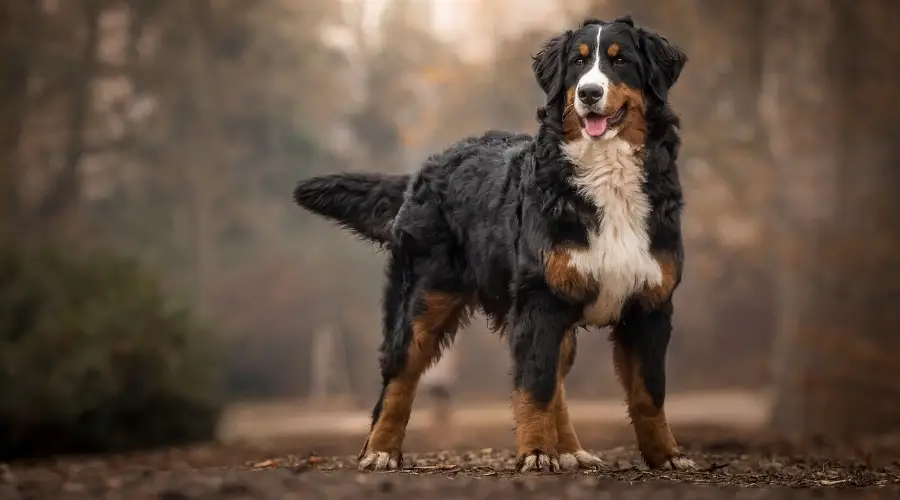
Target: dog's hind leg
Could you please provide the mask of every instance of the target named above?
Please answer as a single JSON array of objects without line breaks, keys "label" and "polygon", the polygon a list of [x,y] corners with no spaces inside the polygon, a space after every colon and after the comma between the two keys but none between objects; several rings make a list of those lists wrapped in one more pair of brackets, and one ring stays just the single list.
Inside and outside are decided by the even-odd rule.
[{"label": "dog's hind leg", "polygon": [[554,400],[554,409],[558,438],[557,450],[559,454],[559,465],[561,470],[572,470],[580,467],[585,468],[592,468],[601,466],[602,462],[599,458],[583,449],[577,436],[569,415],[566,399],[566,395],[564,382],[574,363],[577,345],[577,340],[574,330],[569,330],[564,338],[560,351],[556,392]]},{"label": "dog's hind leg", "polygon": [[418,383],[423,372],[438,359],[444,346],[449,343],[468,311],[468,304],[463,294],[441,291],[428,286],[428,279],[409,280],[416,267],[414,262],[402,262],[401,248],[395,248],[389,267],[389,283],[385,298],[385,337],[382,345],[381,370],[383,383],[380,397],[373,410],[371,431],[358,456],[360,470],[388,470],[402,467],[402,447]]},{"label": "dog's hind leg", "polygon": [[516,306],[512,315],[510,339],[514,361],[514,384],[513,401],[516,425],[517,468],[521,471],[556,471],[560,469],[558,449],[557,405],[562,394],[560,390],[561,384],[560,359],[566,335],[580,312],[539,285],[537,289],[522,287],[517,291]]},{"label": "dog's hind leg", "polygon": [[667,467],[678,470],[689,470],[695,467],[694,462],[679,451],[666,417],[664,406],[666,388],[665,357],[671,334],[672,304],[668,302],[651,311],[638,307],[633,307],[624,315],[612,334],[615,371],[625,391],[627,406],[642,457],[650,468],[660,468]]}]

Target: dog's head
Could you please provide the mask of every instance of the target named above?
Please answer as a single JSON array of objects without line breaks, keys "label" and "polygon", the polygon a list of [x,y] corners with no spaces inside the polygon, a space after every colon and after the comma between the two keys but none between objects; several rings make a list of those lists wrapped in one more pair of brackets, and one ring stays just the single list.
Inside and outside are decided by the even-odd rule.
[{"label": "dog's head", "polygon": [[547,108],[555,108],[559,113],[544,113],[547,119],[561,120],[566,139],[606,140],[619,136],[637,145],[643,144],[646,134],[645,111],[648,106],[665,106],[669,91],[677,80],[687,60],[685,53],[661,36],[636,26],[629,15],[610,22],[595,20],[586,20],[578,30],[570,30],[548,41],[534,58],[532,67],[539,84],[547,96]]}]

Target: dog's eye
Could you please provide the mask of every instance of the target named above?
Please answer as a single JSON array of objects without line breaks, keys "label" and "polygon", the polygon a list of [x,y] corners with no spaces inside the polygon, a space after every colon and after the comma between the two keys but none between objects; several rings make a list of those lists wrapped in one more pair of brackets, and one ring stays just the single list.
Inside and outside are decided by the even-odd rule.
[{"label": "dog's eye", "polygon": [[620,66],[626,63],[626,60],[620,57],[617,57],[613,59],[613,64],[616,66]]},{"label": "dog's eye", "polygon": [[580,67],[584,65],[584,59],[583,59],[580,58],[575,60],[575,65]]}]

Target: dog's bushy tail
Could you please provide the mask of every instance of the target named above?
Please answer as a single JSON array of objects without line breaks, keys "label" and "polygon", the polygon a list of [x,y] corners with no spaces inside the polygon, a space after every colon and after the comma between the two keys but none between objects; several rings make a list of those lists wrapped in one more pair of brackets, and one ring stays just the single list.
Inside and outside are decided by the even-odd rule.
[{"label": "dog's bushy tail", "polygon": [[391,239],[391,225],[402,205],[404,192],[410,179],[410,175],[393,175],[358,173],[344,173],[311,178],[298,183],[294,191],[294,199],[297,204],[312,212],[334,221],[357,234],[376,243],[387,244]]}]

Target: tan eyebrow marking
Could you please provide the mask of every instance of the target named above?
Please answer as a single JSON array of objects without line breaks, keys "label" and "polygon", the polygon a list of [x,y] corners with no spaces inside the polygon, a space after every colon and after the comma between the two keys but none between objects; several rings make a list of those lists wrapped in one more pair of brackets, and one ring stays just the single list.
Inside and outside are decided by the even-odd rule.
[{"label": "tan eyebrow marking", "polygon": [[607,51],[608,56],[612,57],[616,57],[619,53],[620,51],[620,47],[617,43],[613,42],[608,48]]},{"label": "tan eyebrow marking", "polygon": [[583,57],[587,57],[589,53],[589,48],[587,44],[583,43],[579,45],[579,52]]}]

